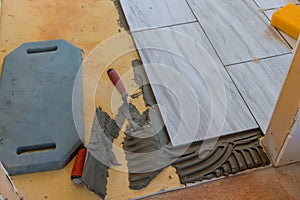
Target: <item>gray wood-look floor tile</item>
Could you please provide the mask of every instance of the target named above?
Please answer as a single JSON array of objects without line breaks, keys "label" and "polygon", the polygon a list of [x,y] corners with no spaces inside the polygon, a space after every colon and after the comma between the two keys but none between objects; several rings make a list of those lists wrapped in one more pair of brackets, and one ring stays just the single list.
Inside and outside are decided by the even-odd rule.
[{"label": "gray wood-look floor tile", "polygon": [[[183,25],[137,32],[133,32],[133,37],[139,52],[154,93],[160,109],[173,145],[179,145],[208,138],[212,138],[224,135],[257,128],[258,126],[230,78],[198,23],[191,23]],[[226,115],[223,127],[222,118],[222,114]],[[218,124],[222,124],[220,133],[218,131]],[[195,132],[195,137],[189,137]],[[210,122],[212,123],[210,129],[208,128]]]},{"label": "gray wood-look floor tile", "polygon": [[122,8],[128,23],[129,27],[131,31],[143,30],[147,29],[154,28],[179,24],[196,21],[196,20],[188,5],[185,0],[120,0]]},{"label": "gray wood-look floor tile", "polygon": [[282,7],[289,3],[294,3],[296,4],[300,2],[297,0],[254,0],[258,5],[261,8],[268,9],[273,8],[277,8]]},{"label": "gray wood-look floor tile", "polygon": [[[295,48],[297,41],[298,40],[296,40],[285,33],[279,30],[278,30],[282,36],[282,38],[283,36],[290,45],[293,49]],[[271,20],[272,16],[274,13],[275,11],[276,13],[277,9],[273,9],[265,11],[265,13],[269,20]]]},{"label": "gray wood-look floor tile", "polygon": [[258,63],[253,62],[240,64],[231,66],[227,68],[236,85],[250,109],[256,120],[263,131],[265,133],[273,112],[276,103],[282,86],[289,68],[292,56],[291,54],[286,54],[288,55],[279,56],[262,60]]},{"label": "gray wood-look floor tile", "polygon": [[187,0],[211,42],[225,65],[237,63],[251,60],[254,58],[260,58],[284,54],[290,52],[288,45],[280,36],[278,32],[271,26],[269,21],[258,9],[253,1],[245,0],[228,0],[224,1],[214,0]]}]

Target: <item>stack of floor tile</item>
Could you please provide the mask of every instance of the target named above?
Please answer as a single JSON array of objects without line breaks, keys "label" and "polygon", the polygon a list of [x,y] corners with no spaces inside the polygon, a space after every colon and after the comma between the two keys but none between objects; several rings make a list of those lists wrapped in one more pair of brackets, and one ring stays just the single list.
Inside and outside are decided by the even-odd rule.
[{"label": "stack of floor tile", "polygon": [[287,72],[289,63],[291,58],[289,46],[276,29],[270,26],[268,18],[259,9],[259,2],[252,0],[231,0],[225,1],[209,0],[120,0],[126,19],[142,60],[169,134],[172,144],[176,146],[192,142],[245,131],[255,129],[259,126],[265,131],[285,76]]}]

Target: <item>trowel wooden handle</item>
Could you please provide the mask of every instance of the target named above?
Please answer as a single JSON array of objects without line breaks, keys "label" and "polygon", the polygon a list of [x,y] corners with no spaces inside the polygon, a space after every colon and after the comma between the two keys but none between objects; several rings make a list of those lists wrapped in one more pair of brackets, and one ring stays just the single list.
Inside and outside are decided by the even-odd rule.
[{"label": "trowel wooden handle", "polygon": [[125,88],[118,74],[115,70],[111,68],[111,69],[108,70],[107,73],[110,79],[117,89],[122,96],[122,97],[127,96],[127,93]]}]

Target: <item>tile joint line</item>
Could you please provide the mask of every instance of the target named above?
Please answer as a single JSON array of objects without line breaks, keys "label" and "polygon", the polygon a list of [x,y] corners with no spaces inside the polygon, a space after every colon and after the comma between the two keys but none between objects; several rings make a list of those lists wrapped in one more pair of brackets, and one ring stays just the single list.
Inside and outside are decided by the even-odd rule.
[{"label": "tile joint line", "polygon": [[[272,58],[279,57],[291,54],[293,53],[291,52],[287,53],[286,53],[270,56],[258,58],[261,60],[264,60]],[[233,66],[241,64],[255,62],[252,60],[246,60],[248,61],[244,61],[230,64],[226,65],[225,66],[224,64],[225,68],[233,67]]]},{"label": "tile joint line", "polygon": [[131,31],[130,29],[130,33],[135,33],[147,31],[152,30],[161,29],[165,28],[178,26],[183,25],[195,23],[199,22],[196,20],[195,21],[191,21],[180,23],[173,24],[164,26],[148,28],[137,30],[135,30]]},{"label": "tile joint line", "polygon": [[187,4],[191,10],[194,16],[197,20],[199,25],[206,37],[213,49],[215,53],[225,69],[226,72],[233,84],[240,96],[247,108],[253,119],[256,123],[257,127],[258,125],[259,129],[261,129],[258,122],[254,116],[254,115],[241,93],[236,84],[233,80],[232,76],[229,73],[225,65],[220,56],[216,50],[208,36],[203,27],[196,16],[188,1],[189,0],[185,0]]}]

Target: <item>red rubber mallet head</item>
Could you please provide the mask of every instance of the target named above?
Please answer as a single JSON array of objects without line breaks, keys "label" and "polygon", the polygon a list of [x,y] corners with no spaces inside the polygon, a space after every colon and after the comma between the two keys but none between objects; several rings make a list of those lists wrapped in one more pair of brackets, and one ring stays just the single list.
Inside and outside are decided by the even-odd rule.
[{"label": "red rubber mallet head", "polygon": [[72,179],[75,185],[80,185],[81,183],[81,179],[83,171],[85,161],[87,150],[85,147],[79,150],[75,161],[73,167],[71,174],[71,181]]}]

